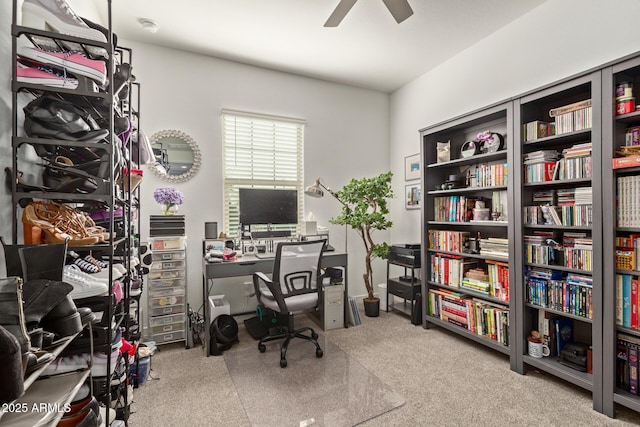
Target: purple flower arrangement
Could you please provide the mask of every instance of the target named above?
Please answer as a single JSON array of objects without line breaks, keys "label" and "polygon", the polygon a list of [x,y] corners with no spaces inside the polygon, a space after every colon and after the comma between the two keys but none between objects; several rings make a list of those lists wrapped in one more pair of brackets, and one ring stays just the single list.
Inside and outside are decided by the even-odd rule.
[{"label": "purple flower arrangement", "polygon": [[155,190],[153,195],[156,202],[160,204],[171,205],[180,205],[184,203],[184,197],[182,193],[174,187],[165,187],[161,188],[158,188]]}]

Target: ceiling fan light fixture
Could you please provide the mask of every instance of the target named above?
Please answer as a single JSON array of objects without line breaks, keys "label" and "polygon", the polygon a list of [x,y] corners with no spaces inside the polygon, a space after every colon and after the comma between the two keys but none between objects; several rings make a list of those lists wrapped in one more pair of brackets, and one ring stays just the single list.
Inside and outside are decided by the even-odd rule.
[{"label": "ceiling fan light fixture", "polygon": [[153,20],[148,18],[140,18],[139,21],[140,24],[144,30],[150,33],[155,33],[158,31],[159,27],[157,23]]}]

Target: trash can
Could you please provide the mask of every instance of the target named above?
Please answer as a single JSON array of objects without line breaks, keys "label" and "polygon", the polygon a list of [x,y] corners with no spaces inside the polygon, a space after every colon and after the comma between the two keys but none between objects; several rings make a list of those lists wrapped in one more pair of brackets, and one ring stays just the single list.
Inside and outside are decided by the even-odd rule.
[{"label": "trash can", "polygon": [[381,283],[377,285],[378,287],[378,293],[380,300],[380,310],[383,311],[387,311],[387,284],[385,283]]}]

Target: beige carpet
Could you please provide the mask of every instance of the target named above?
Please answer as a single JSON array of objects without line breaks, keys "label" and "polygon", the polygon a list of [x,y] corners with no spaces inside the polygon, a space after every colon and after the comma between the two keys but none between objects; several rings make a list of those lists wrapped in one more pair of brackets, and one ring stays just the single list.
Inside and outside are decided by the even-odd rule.
[{"label": "beige carpet", "polygon": [[[269,342],[265,353],[259,353],[254,346],[225,354],[225,363],[250,422],[254,427],[311,425],[319,427],[347,427],[361,423],[404,404],[405,400],[383,383],[371,372],[320,333],[318,342],[323,350],[323,357],[316,358],[314,344],[303,340],[291,340],[287,354],[288,365],[284,370],[280,366],[280,341]],[[274,411],[275,404],[278,410]]]},{"label": "beige carpet", "polygon": [[[407,401],[404,405],[363,423],[362,426],[607,426],[640,425],[640,414],[620,407],[616,420],[595,412],[588,392],[533,369],[522,375],[512,372],[505,356],[438,328],[426,329],[411,324],[406,316],[395,313],[382,313],[379,318],[362,317],[363,325],[321,333]],[[183,345],[162,346],[151,362],[151,380],[135,391],[130,426],[251,426],[223,357],[205,357],[201,348],[185,350]],[[240,321],[240,342],[228,352],[234,352],[249,348],[257,348],[257,342],[248,335]],[[273,401],[273,413],[279,412],[279,402]],[[272,351],[273,357],[278,360],[278,352]],[[302,318],[299,324],[312,321]]]}]

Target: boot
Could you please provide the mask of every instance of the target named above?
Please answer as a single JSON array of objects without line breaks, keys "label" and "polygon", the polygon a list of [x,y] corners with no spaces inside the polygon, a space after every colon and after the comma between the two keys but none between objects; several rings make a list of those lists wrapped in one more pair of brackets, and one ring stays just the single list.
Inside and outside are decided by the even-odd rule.
[{"label": "boot", "polygon": [[26,327],[24,319],[23,302],[23,282],[21,278],[17,277],[0,278],[0,324],[16,338],[19,344],[21,354],[27,353],[30,349],[30,339]]},{"label": "boot", "polygon": [[0,378],[4,379],[0,383],[0,403],[7,403],[12,401],[21,396],[24,392],[24,387],[20,346],[15,336],[0,325]]},{"label": "boot", "polygon": [[61,337],[70,336],[83,330],[81,316],[77,309],[73,300],[69,297],[69,293],[73,290],[73,286],[65,282],[42,279],[27,281],[23,287],[25,323],[29,329],[40,326],[47,331],[52,332]]}]

